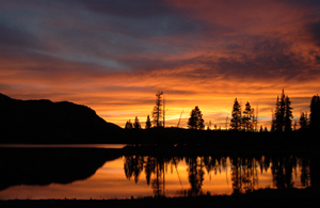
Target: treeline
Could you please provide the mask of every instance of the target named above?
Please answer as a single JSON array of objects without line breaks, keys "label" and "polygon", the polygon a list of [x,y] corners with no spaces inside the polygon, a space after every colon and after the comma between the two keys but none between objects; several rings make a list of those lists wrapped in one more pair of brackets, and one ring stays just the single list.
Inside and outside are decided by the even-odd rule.
[{"label": "treeline", "polygon": [[[148,129],[154,127],[165,127],[165,101],[162,96],[163,96],[163,92],[161,91],[156,94],[156,102],[152,112],[152,120],[151,122],[150,115],[148,115],[145,123],[145,129]],[[130,120],[127,121],[125,125],[125,129],[141,129],[142,127],[139,120],[137,116],[136,116],[134,121],[132,124]]]},{"label": "treeline", "polygon": [[[283,90],[280,99],[278,96],[277,98],[275,110],[274,109],[272,120],[272,124],[271,131],[289,132],[293,130],[297,130],[297,126],[298,126],[296,122],[292,123],[293,115],[292,116],[292,111],[291,102],[288,96],[285,95],[284,90]],[[299,125],[301,130],[306,129],[310,129],[315,130],[320,127],[320,96],[316,95],[312,97],[310,105],[310,110],[309,117],[307,112],[301,112],[299,121]]]},{"label": "treeline", "polygon": [[[251,107],[250,101],[246,103],[243,111],[241,106],[236,97],[235,99],[231,114],[230,124],[227,116],[226,121],[225,130],[244,131],[258,131],[258,111]],[[288,132],[298,129],[298,124],[292,120],[293,118],[290,97],[285,95],[284,90],[282,91],[281,97],[277,96],[275,108],[272,113],[271,132]],[[315,129],[320,126],[320,99],[318,95],[312,96],[310,107],[310,113],[305,112],[301,112],[299,123],[299,129]],[[156,95],[156,102],[151,115],[152,121],[149,114],[147,117],[144,128],[147,129],[154,127],[165,127],[165,101],[162,97],[164,92],[158,92]],[[188,122],[188,129],[203,130],[205,129],[203,115],[198,106],[192,109]],[[125,125],[125,129],[139,129],[143,128],[137,116],[132,124],[130,120],[128,120]],[[259,132],[268,132],[267,127],[263,128],[261,125]],[[221,126],[214,125],[214,130],[221,130]],[[207,130],[211,130],[211,120],[207,126]],[[177,127],[179,127],[182,113],[181,112]]]}]

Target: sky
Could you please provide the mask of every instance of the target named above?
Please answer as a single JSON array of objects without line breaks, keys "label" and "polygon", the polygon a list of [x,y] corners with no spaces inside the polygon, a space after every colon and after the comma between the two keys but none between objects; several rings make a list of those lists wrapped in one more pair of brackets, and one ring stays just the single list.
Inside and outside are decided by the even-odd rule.
[{"label": "sky", "polygon": [[105,120],[123,127],[128,119],[132,121],[137,116],[144,127],[147,115],[151,115],[158,91],[163,91],[166,102],[166,127],[176,126],[182,112],[180,127],[186,127],[191,110],[198,106],[202,112],[205,123],[225,127],[226,118],[230,119],[232,107],[236,97],[243,107],[247,101],[258,111],[258,120],[259,124],[270,128],[272,111],[275,106],[276,99],[283,89],[290,99],[294,120],[298,120],[301,112],[309,112],[311,98],[320,92],[320,0],[256,0],[252,1],[225,0],[221,1],[207,0],[57,0],[0,0],[0,93],[18,99],[49,99],[55,102],[65,100],[90,107]]}]

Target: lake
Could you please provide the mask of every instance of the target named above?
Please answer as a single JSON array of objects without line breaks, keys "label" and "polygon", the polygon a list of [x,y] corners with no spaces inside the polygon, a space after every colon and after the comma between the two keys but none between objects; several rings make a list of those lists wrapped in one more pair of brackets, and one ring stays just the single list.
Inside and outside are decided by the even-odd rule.
[{"label": "lake", "polygon": [[287,154],[235,156],[231,154],[193,155],[163,156],[134,154],[128,154],[119,146],[104,147],[98,146],[58,146],[54,148],[36,146],[2,147],[0,149],[0,200],[13,199],[115,199],[133,198],[152,196],[194,196],[202,194],[221,195],[229,195],[236,192],[244,193],[248,191],[267,188],[305,188],[311,186],[312,179],[311,172],[312,156]]}]

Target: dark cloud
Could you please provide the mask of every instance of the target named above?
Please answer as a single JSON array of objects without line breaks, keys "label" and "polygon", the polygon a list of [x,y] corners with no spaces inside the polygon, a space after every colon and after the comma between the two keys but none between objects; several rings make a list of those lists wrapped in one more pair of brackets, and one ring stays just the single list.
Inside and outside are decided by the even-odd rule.
[{"label": "dark cloud", "polygon": [[261,55],[252,59],[251,58],[243,57],[242,59],[226,58],[221,58],[216,64],[217,68],[221,74],[225,74],[229,76],[236,77],[243,79],[247,78],[266,79],[286,78],[289,79],[293,78],[300,74],[299,67],[292,59],[291,55],[279,54],[274,55],[265,56]]},{"label": "dark cloud", "polygon": [[157,36],[163,36],[179,34],[189,32],[193,32],[201,27],[200,22],[189,18],[186,14],[180,13],[162,1],[150,1],[146,0],[138,1],[113,0],[111,1],[95,0],[91,1],[79,0],[79,2],[83,3],[89,11],[103,15],[103,20],[97,20],[100,24],[107,28],[108,26],[117,29],[119,33],[120,31],[128,35],[135,36],[143,38]]},{"label": "dark cloud", "polygon": [[295,5],[300,7],[302,6],[306,7],[305,6],[313,8],[316,7],[320,7],[320,1],[316,0],[283,0],[283,2],[285,2],[289,5]]},{"label": "dark cloud", "polygon": [[239,47],[233,48],[229,53],[232,51],[235,55],[223,56],[213,63],[210,60],[208,64],[213,66],[220,74],[224,74],[241,78],[252,77],[264,79],[281,78],[291,79],[295,78],[306,71],[300,69],[308,69],[310,64],[303,59],[300,54],[292,51],[293,43],[279,39],[279,38],[252,37],[250,41],[243,44]]},{"label": "dark cloud", "polygon": [[308,25],[308,29],[311,34],[313,38],[314,43],[319,47],[320,47],[320,22],[314,22],[316,23],[312,23]]},{"label": "dark cloud", "polygon": [[166,15],[170,14],[172,9],[163,2],[164,1],[158,0],[153,1],[145,0],[133,0],[129,1],[125,0],[107,0],[109,1],[101,0],[89,0],[91,1],[83,0],[77,0],[84,4],[88,9],[92,11],[97,12],[104,14],[133,18],[148,18],[152,16],[162,15]]},{"label": "dark cloud", "polygon": [[[228,55],[217,58],[211,55],[203,55],[185,59],[173,60],[149,59],[140,59],[124,60],[125,64],[132,66],[134,70],[148,71],[152,70],[157,71],[165,70],[169,71],[171,76],[188,77],[191,79],[197,79],[201,80],[210,79],[210,77],[214,77],[218,74],[227,77],[236,77],[241,79],[245,78],[268,79],[282,78],[291,79],[296,78],[303,73],[306,73],[300,69],[307,69],[311,66],[302,59],[301,59],[300,55],[291,51],[292,44],[278,39],[253,40],[247,47],[245,44],[241,45],[234,45],[227,49]],[[192,70],[185,71],[176,69],[193,68]]]},{"label": "dark cloud", "polygon": [[0,47],[7,46],[11,47],[24,48],[36,48],[38,45],[38,41],[36,37],[35,36],[20,28],[10,25],[10,22],[1,22],[0,20]]}]

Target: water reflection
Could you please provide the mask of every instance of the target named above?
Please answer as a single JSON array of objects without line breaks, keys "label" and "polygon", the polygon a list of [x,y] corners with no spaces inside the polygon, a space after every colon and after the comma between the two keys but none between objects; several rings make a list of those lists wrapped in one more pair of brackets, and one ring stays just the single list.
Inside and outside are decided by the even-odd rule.
[{"label": "water reflection", "polygon": [[232,185],[234,193],[243,193],[248,191],[252,191],[256,189],[257,189],[258,180],[258,176],[257,172],[258,170],[258,166],[260,166],[259,162],[257,162],[255,158],[249,158],[251,159],[245,158],[234,158],[232,161]]},{"label": "water reflection", "polygon": [[148,156],[132,155],[128,156],[125,156],[124,169],[126,177],[129,181],[133,177],[136,184],[138,182],[140,173],[144,170],[146,178],[147,185],[151,185],[154,195],[159,197],[165,195],[165,173],[166,167],[170,164],[174,164],[176,167],[179,160],[179,158],[168,158]]},{"label": "water reflection", "polygon": [[195,196],[205,194],[217,195],[221,194],[244,193],[263,188],[271,188],[286,189],[294,187],[303,188],[319,183],[319,157],[314,157],[303,155],[268,155],[240,156],[222,154],[195,156],[197,155],[178,156],[131,154],[125,154],[120,150],[77,148],[42,148],[0,148],[0,199],[13,199],[17,198],[24,199],[28,197],[35,199],[48,198],[58,198],[62,199],[71,197],[79,199],[100,198],[123,198],[151,196],[161,197],[166,196]]},{"label": "water reflection", "polygon": [[[301,184],[299,188],[311,186],[310,159],[305,157],[300,158],[292,156],[275,156],[245,157],[225,157],[203,156],[173,157],[169,158],[151,156],[129,155],[124,158],[124,170],[127,180],[133,178],[136,184],[138,183],[140,175],[144,170],[147,184],[149,186],[151,181],[151,187],[155,196],[161,196],[165,195],[165,176],[168,171],[168,166],[173,166],[177,171],[178,177],[181,185],[180,178],[177,167],[181,161],[185,162],[189,186],[189,189],[182,189],[178,191],[179,195],[188,196],[195,196],[205,194],[210,194],[209,190],[206,192],[202,189],[206,174],[211,181],[211,173],[217,175],[230,170],[230,175],[233,193],[244,193],[259,189],[262,186],[258,186],[260,175],[263,179],[264,173],[271,172],[272,179],[272,188],[282,189],[296,187],[293,178],[293,174],[296,178],[300,174],[300,180]],[[268,186],[263,188],[270,188],[270,183]],[[228,182],[228,176],[225,180]]]},{"label": "water reflection", "polygon": [[304,157],[299,160],[300,171],[301,173],[300,179],[302,184],[302,186],[307,187],[311,185],[311,181],[310,164],[310,160],[311,159],[307,158]]},{"label": "water reflection", "polygon": [[114,160],[122,155],[117,154],[117,150],[96,149],[86,148],[7,148],[0,148],[0,191],[16,185],[47,185],[53,183],[67,184],[79,180],[84,180],[95,174],[96,170],[100,168],[107,161]]}]

